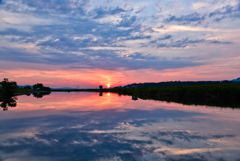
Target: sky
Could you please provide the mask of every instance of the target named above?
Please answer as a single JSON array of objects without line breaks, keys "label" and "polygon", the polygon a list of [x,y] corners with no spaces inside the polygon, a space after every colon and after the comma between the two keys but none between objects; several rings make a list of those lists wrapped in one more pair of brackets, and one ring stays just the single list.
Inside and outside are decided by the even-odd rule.
[{"label": "sky", "polygon": [[32,85],[36,83],[42,83],[47,86],[54,87],[96,88],[100,85],[122,86],[131,83],[150,82],[173,81],[220,80],[231,80],[239,77],[240,61],[240,0],[234,0],[151,0],[26,0],[0,0],[0,79],[7,78],[16,82],[20,85]]}]

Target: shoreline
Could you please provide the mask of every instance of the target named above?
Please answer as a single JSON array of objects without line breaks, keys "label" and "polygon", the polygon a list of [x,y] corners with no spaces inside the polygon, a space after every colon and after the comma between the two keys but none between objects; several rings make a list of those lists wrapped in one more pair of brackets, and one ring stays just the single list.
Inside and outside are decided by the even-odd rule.
[{"label": "shoreline", "polygon": [[[240,108],[240,82],[235,84],[229,84],[207,85],[200,85],[178,86],[156,87],[129,88],[124,88],[98,89],[73,89],[59,90],[43,91],[23,90],[23,89],[13,92],[14,95],[20,95],[32,93],[37,92],[41,93],[42,92],[94,92],[101,93],[109,92],[116,93],[120,95],[126,95],[139,98],[145,100],[152,100],[172,102],[179,103],[187,105],[201,105],[214,106],[223,107]],[[0,92],[0,97],[4,96]]]}]

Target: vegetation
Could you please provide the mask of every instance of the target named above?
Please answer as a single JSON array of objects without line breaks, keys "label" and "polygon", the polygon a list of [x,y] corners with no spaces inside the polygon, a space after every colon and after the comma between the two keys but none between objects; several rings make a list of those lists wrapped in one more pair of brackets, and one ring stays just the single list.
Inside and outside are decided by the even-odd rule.
[{"label": "vegetation", "polygon": [[240,107],[240,83],[235,83],[231,84],[222,84],[200,85],[178,86],[149,87],[144,87],[135,89],[133,88],[125,88],[111,89],[106,91],[112,92],[116,92],[129,95],[138,97],[142,99],[148,99],[180,103],[188,105],[203,105],[223,107],[234,107],[232,108]]},{"label": "vegetation", "polygon": [[2,95],[4,96],[0,97],[0,107],[3,108],[3,111],[7,111],[9,107],[16,107],[17,105],[17,100],[16,102],[17,98],[12,96],[6,95]]},{"label": "vegetation", "polygon": [[[195,97],[200,98],[198,97],[205,98],[217,98],[215,97],[222,98],[220,97],[228,98],[232,98],[232,99],[240,97],[240,83],[233,83],[231,84],[220,84],[200,85],[196,85],[176,86],[170,86],[150,87],[130,88],[118,88],[106,89],[102,89],[103,92],[115,92],[124,94],[135,95],[157,96],[160,96],[164,98],[169,97],[180,97],[178,98],[187,97]],[[55,91],[61,91],[65,92],[70,91],[68,92],[75,91],[87,91],[98,92],[101,90],[99,89],[76,89],[72,90],[52,90]]]},{"label": "vegetation", "polygon": [[34,97],[39,98],[41,98],[46,95],[50,95],[51,93],[51,91],[47,91],[43,92],[34,92],[32,93]]},{"label": "vegetation", "polygon": [[168,86],[152,87],[130,88],[121,88],[105,89],[99,90],[101,89],[69,90],[53,90],[59,92],[78,92],[82,91],[95,92],[99,92],[101,95],[101,92],[114,92],[120,95],[127,95],[146,100],[155,100],[180,103],[186,105],[203,105],[219,107],[223,107],[240,108],[240,83],[225,84],[221,84],[197,85],[175,86]]},{"label": "vegetation", "polygon": [[31,90],[32,89],[31,86],[27,86],[23,88],[26,89]]},{"label": "vegetation", "polygon": [[135,84],[137,83],[131,84],[124,86],[126,88],[131,88],[133,85],[139,87],[154,87],[171,86],[176,86],[197,85],[203,85],[220,84],[231,84],[235,82],[232,81],[225,80],[223,81],[187,81],[183,82],[179,81],[161,82],[157,83],[143,83]]},{"label": "vegetation", "polygon": [[8,79],[9,78],[4,78],[4,79],[1,83],[0,81],[1,88],[2,86],[1,91],[3,93],[13,93],[15,89],[16,90],[18,88],[17,83],[13,81],[10,82]]},{"label": "vegetation", "polygon": [[5,79],[1,82],[0,83],[1,87],[0,88],[0,107],[2,107],[4,111],[7,111],[9,107],[16,107],[17,105],[17,97],[14,96],[25,94],[29,96],[32,93],[34,97],[38,98],[42,98],[44,95],[48,95],[51,93],[51,89],[49,87],[45,87],[40,83],[35,84],[32,90],[31,86],[26,86],[22,88],[20,88],[18,87],[16,82],[12,81],[10,82],[7,78],[3,78]]},{"label": "vegetation", "polygon": [[7,79],[9,78],[3,78],[5,79],[1,82],[0,83],[0,95],[11,95],[18,93],[22,93],[38,91],[47,91],[47,92],[51,91],[51,88],[47,87],[44,87],[43,84],[39,83],[38,83],[34,85],[33,84],[33,88],[32,90],[31,86],[26,86],[22,88],[20,88],[18,87],[16,82],[12,81],[11,82]]},{"label": "vegetation", "polygon": [[[13,94],[20,93],[33,93],[33,97],[40,98],[44,95],[50,95],[51,91],[62,92],[78,92],[82,91],[95,92],[115,92],[120,94],[129,95],[143,99],[148,99],[180,103],[188,105],[203,105],[223,107],[240,107],[240,83],[229,83],[229,82],[213,84],[201,85],[179,85],[169,86],[165,85],[161,86],[133,88],[129,87],[123,88],[117,87],[119,88],[105,89],[98,87],[101,89],[86,89],[56,90],[52,90],[48,87],[44,87],[43,84],[39,83],[33,85],[33,90],[30,85],[23,88],[19,88],[16,82],[10,82],[6,77],[1,83],[0,91],[0,95],[4,101],[1,106],[6,109],[4,106],[8,104],[7,99],[13,97]],[[15,105],[15,99],[10,102],[9,106],[11,107]]]},{"label": "vegetation", "polygon": [[34,90],[47,91],[51,91],[51,88],[47,87],[44,87],[43,84],[39,83],[38,83],[34,85],[33,84],[33,88]]},{"label": "vegetation", "polygon": [[186,105],[198,105],[205,106],[220,107],[224,108],[225,107],[229,107],[234,109],[235,108],[240,108],[240,101],[236,99],[235,100],[227,99],[216,98],[212,99],[198,98],[180,98],[172,97],[164,98],[156,96],[141,96],[143,95],[137,97],[144,100],[151,100],[162,101],[166,102],[171,103],[171,102],[178,103]]},{"label": "vegetation", "polygon": [[157,95],[168,96],[168,95],[172,97],[173,95],[176,96],[180,97],[185,96],[194,96],[194,95],[203,97],[207,96],[209,97],[213,96],[218,97],[232,96],[237,97],[235,96],[240,96],[240,83],[235,83],[233,84],[222,84],[202,85],[198,85],[178,86],[173,86],[153,87],[143,87],[135,89],[131,88],[126,88],[110,89],[110,91],[117,91],[125,93],[132,93],[132,94],[136,93],[140,94]]}]

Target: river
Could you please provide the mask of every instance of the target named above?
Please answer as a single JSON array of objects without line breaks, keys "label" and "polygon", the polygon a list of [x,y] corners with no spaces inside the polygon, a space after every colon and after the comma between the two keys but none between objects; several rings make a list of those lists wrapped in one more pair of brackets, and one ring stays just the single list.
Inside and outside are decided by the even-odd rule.
[{"label": "river", "polygon": [[52,160],[57,161],[122,161],[193,161],[240,161],[240,109],[225,108],[202,106],[189,106],[180,104],[149,100],[143,100],[128,96],[119,95],[114,93],[103,93],[103,94],[87,92],[54,92],[41,98],[25,95],[17,96],[16,107],[9,107],[0,111],[0,161],[48,161]]}]

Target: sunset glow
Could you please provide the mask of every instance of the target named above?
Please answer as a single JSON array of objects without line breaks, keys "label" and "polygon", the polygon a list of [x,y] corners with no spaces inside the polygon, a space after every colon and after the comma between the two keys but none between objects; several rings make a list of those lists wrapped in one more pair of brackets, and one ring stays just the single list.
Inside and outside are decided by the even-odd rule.
[{"label": "sunset glow", "polygon": [[0,155],[1,161],[46,160],[62,161],[66,160],[113,161],[138,160],[150,161],[159,160],[169,160],[173,161],[186,160],[209,160],[240,161],[240,127],[240,51],[240,0],[0,0],[0,118],[1,124]]},{"label": "sunset glow", "polygon": [[221,80],[231,80],[239,77],[240,59],[239,51],[240,47],[240,4],[239,0],[231,0],[219,1],[211,0],[189,1],[185,0],[173,1],[166,0],[160,1],[133,0],[129,1],[122,0],[116,1],[99,0],[101,1],[83,0],[76,1],[68,0],[61,1],[25,0],[21,1],[15,0],[0,0],[0,77],[16,81],[21,85],[32,85],[39,82],[51,87],[98,88],[100,84],[108,85],[111,81],[111,87],[122,86],[133,83],[170,81]]}]

